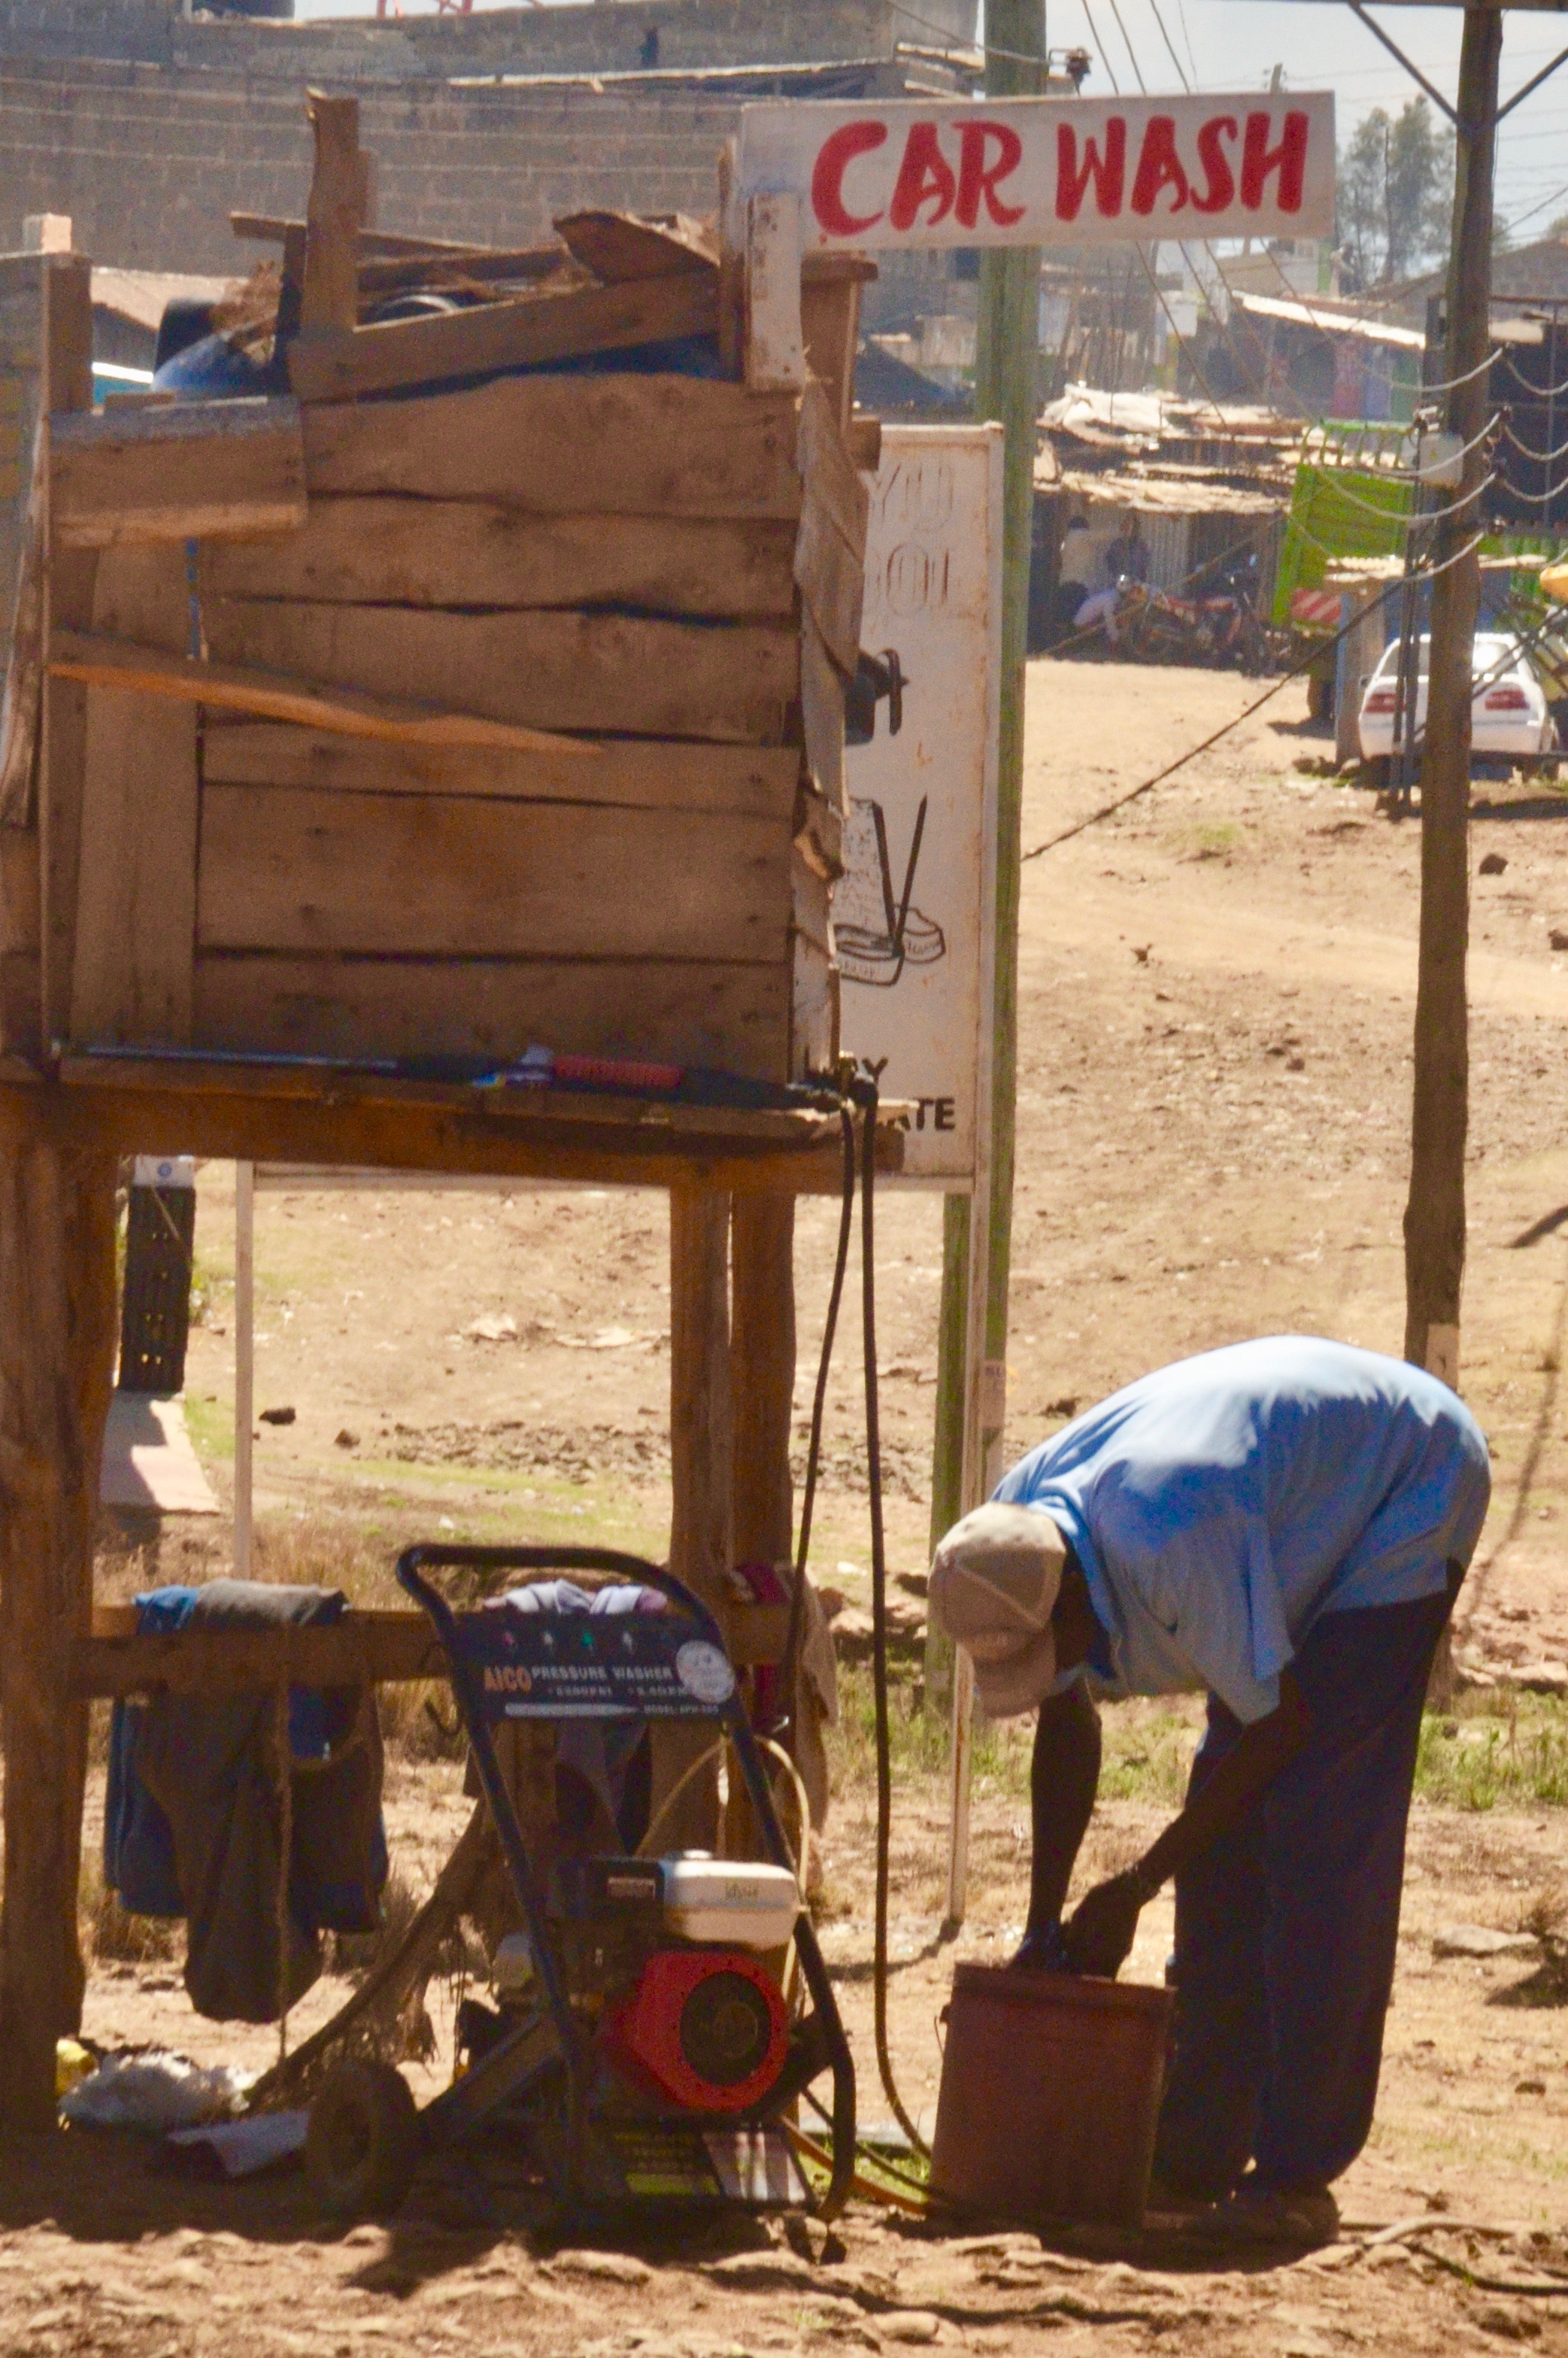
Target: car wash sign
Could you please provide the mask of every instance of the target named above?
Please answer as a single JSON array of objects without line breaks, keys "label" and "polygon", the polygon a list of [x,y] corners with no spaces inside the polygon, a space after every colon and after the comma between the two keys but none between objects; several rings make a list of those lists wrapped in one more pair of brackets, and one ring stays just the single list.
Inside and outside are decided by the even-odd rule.
[{"label": "car wash sign", "polygon": [[1090,100],[1049,98],[874,104],[791,103],[748,106],[741,111],[736,195],[795,194],[805,251],[1001,245],[1043,246],[1190,238],[1327,234],[1333,232],[1336,153],[1333,94],[1324,93]]}]

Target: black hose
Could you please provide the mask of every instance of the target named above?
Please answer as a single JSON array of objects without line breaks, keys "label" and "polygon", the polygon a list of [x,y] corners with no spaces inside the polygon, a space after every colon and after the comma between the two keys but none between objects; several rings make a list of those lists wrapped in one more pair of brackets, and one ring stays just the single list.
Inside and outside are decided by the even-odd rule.
[{"label": "black hose", "polygon": [[823,1335],[814,1400],[802,1502],[800,1531],[784,1647],[781,1662],[777,1731],[793,1758],[795,1755],[795,1724],[799,1659],[804,1632],[806,1573],[818,1476],[825,1404],[836,1331],[846,1275],[852,1221],[856,1171],[855,1118],[850,1104],[840,1107],[844,1158],[840,1217],[836,1261]]},{"label": "black hose", "polygon": [[872,1650],[877,1784],[873,1990],[875,2046],[881,2082],[893,2114],[915,2151],[927,2156],[929,2149],[900,2098],[893,2076],[887,2036],[888,1922],[892,1798],[886,1629],[886,1555],[883,1520],[875,1312],[873,1208],[878,1095],[875,1080],[866,1077],[852,1085],[861,1118],[862,1302],[865,1369],[865,1404],[872,1584]]}]

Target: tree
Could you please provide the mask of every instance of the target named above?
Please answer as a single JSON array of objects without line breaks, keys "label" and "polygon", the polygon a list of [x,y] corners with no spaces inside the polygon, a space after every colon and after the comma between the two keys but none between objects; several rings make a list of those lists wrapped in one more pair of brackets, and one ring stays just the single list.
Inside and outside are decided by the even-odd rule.
[{"label": "tree", "polygon": [[1344,281],[1352,292],[1406,279],[1443,256],[1447,248],[1454,173],[1454,142],[1452,129],[1435,124],[1427,99],[1412,98],[1395,117],[1380,108],[1369,112],[1338,157],[1336,225]]}]

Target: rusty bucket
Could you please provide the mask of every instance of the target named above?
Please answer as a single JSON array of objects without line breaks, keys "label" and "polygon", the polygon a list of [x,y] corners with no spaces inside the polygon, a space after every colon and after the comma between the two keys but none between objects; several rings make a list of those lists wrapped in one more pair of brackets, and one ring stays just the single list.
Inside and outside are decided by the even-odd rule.
[{"label": "rusty bucket", "polygon": [[1066,1975],[958,1964],[948,2010],[931,2176],[933,2196],[950,2209],[1032,2223],[1050,2217],[1130,2226],[1140,2223],[1147,2194],[1162,2087],[1172,1997],[1166,1989]]}]

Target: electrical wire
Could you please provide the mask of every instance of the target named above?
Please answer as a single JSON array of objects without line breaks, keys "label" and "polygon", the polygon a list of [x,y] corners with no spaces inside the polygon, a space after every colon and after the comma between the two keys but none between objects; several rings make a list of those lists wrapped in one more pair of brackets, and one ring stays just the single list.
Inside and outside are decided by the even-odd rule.
[{"label": "electrical wire", "polygon": [[800,1530],[784,1646],[781,1660],[778,1707],[781,1729],[793,1755],[795,1738],[795,1706],[800,1652],[803,1640],[806,1576],[819,1465],[823,1424],[834,1341],[844,1286],[851,1233],[856,1174],[856,1141],[853,1112],[848,1104],[841,1108],[843,1158],[839,1228],[835,1262],[816,1376],[802,1502]]},{"label": "electrical wire", "polygon": [[874,1286],[874,1184],[878,1094],[875,1080],[867,1076],[853,1085],[861,1118],[861,1261],[866,1437],[871,1551],[872,1658],[877,1782],[873,1978],[874,2038],[880,2077],[892,2113],[915,2150],[925,2155],[929,2150],[900,2097],[892,2071],[887,2022],[888,1934],[892,1797],[887,1658],[885,1532],[883,1523]]},{"label": "electrical wire", "polygon": [[1137,786],[1020,855],[1022,863],[1035,860],[1106,819],[1162,784],[1235,730],[1293,680],[1313,666],[1327,650],[1336,648],[1367,618],[1367,614],[1413,582],[1417,583],[1436,579],[1478,549],[1483,535],[1478,533],[1444,562],[1388,585],[1368,608],[1361,610],[1324,645],[1317,645],[1236,716]]},{"label": "electrical wire", "polygon": [[[1568,452],[1568,438],[1550,450],[1539,450],[1526,443],[1505,422],[1503,429],[1506,438],[1523,457],[1542,464],[1550,464]],[[1560,484],[1557,489],[1562,490],[1565,485]]]}]

